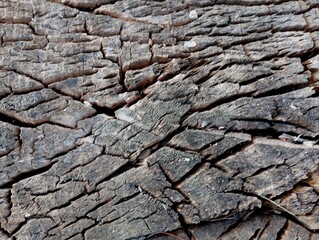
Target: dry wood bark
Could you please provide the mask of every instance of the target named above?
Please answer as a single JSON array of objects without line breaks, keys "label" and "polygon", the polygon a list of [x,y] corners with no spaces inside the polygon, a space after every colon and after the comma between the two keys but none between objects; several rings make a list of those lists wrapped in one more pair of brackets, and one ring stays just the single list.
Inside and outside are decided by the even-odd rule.
[{"label": "dry wood bark", "polygon": [[286,1],[282,0],[151,0],[2,0],[0,7],[0,239],[151,239],[155,240],[172,239],[197,240],[216,239],[299,239],[312,240],[319,239],[319,100],[318,96],[319,64],[319,4],[317,0]]}]

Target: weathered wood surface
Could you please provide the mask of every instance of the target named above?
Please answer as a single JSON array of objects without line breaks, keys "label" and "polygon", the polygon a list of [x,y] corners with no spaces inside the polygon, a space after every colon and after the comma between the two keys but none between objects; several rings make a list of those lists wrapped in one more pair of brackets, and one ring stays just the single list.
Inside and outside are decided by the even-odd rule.
[{"label": "weathered wood surface", "polygon": [[183,239],[188,240],[225,239],[295,239],[312,240],[319,239],[319,146],[317,142],[319,130],[319,100],[317,92],[319,76],[319,4],[317,0],[286,1],[282,0],[169,0],[165,1],[123,0],[1,0],[0,6],[0,239]]}]

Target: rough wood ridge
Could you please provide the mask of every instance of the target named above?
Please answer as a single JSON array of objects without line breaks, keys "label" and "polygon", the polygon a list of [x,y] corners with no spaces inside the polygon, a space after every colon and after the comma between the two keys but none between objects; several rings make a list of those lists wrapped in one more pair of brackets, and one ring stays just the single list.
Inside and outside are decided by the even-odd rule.
[{"label": "rough wood ridge", "polygon": [[319,239],[319,112],[318,83],[319,77],[319,2],[315,0],[286,1],[282,0],[96,0],[1,0],[0,8],[0,239],[48,239],[137,239],[170,240],[245,239],[312,240]]}]

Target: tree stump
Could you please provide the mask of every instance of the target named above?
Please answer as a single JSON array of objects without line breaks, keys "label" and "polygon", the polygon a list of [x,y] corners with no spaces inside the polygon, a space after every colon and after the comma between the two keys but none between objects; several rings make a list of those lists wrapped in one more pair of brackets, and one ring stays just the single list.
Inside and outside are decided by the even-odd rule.
[{"label": "tree stump", "polygon": [[319,64],[319,4],[317,0],[286,1],[282,0],[150,0],[2,0],[0,7],[0,239],[74,239],[138,239],[166,240],[249,239],[312,240],[319,239],[319,102],[318,94]]}]

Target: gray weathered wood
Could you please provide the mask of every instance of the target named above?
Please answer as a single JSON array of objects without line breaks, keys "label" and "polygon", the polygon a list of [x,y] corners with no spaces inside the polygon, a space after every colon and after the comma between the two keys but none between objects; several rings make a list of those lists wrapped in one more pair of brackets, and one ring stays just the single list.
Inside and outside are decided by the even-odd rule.
[{"label": "gray weathered wood", "polygon": [[107,0],[7,0],[0,3],[0,239],[151,239],[155,240],[172,239],[196,240],[217,239],[319,239],[319,144],[319,101],[318,97],[319,61],[319,5],[317,0],[187,0],[183,1]]}]

